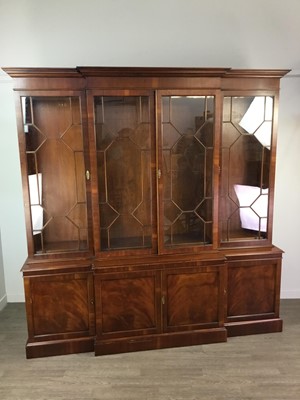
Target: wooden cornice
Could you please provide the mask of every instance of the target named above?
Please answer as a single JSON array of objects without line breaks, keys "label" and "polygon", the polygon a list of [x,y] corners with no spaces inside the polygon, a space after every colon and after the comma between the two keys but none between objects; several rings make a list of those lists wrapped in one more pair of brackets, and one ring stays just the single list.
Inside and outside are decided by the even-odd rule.
[{"label": "wooden cornice", "polygon": [[6,67],[2,68],[11,78],[26,78],[35,77],[44,78],[54,78],[65,77],[69,78],[88,77],[214,77],[229,78],[233,77],[246,78],[280,78],[287,74],[291,70],[281,69],[242,69],[220,68],[210,68],[162,67],[96,67],[86,66],[88,67],[64,68],[22,68]]},{"label": "wooden cornice", "polygon": [[226,72],[226,77],[250,78],[280,78],[282,77],[291,71],[292,70],[284,69],[231,69]]},{"label": "wooden cornice", "polygon": [[78,72],[76,68],[21,68],[7,67],[3,67],[2,70],[7,73],[10,77],[15,78],[27,78],[34,77],[34,78],[38,77],[43,78],[43,77],[48,78],[71,77],[77,78],[80,77],[80,73]]},{"label": "wooden cornice", "polygon": [[227,68],[184,68],[152,67],[77,67],[77,69],[83,76],[90,77],[220,77],[227,73],[231,69]]}]

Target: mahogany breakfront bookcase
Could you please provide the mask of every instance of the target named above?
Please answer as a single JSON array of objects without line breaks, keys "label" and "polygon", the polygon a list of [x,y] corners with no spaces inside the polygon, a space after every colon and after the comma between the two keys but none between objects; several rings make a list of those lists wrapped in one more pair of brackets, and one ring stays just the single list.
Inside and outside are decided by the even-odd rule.
[{"label": "mahogany breakfront bookcase", "polygon": [[127,68],[79,67],[74,69],[26,68],[3,68],[14,81],[28,243],[28,257],[22,269],[24,279],[28,328],[27,358],[92,351],[97,355],[226,341],[228,336],[282,331],[282,321],[279,314],[281,263],[282,251],[272,245],[272,225],[279,83],[288,70],[237,70],[225,68]]}]

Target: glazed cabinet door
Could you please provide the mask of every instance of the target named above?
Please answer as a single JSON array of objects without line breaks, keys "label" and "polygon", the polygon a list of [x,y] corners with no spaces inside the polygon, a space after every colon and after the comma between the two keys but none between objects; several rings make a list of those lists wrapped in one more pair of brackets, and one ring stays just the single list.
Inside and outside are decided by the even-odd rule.
[{"label": "glazed cabinet door", "polygon": [[244,246],[255,245],[265,245],[271,243],[274,178],[276,142],[275,131],[276,122],[277,98],[274,93],[256,94],[250,94],[246,92],[244,96],[225,95],[223,102],[223,117],[221,147],[221,155],[222,159],[221,168],[220,203],[220,241],[223,246],[232,246],[234,242]]},{"label": "glazed cabinet door", "polygon": [[23,174],[24,192],[27,221],[27,228],[29,255],[48,255],[52,253],[81,252],[86,252],[92,247],[87,206],[89,202],[86,189],[89,189],[87,161],[87,137],[82,115],[85,111],[85,100],[80,92],[66,92],[44,91],[18,93],[18,106],[21,111],[19,121],[19,136],[21,159]]},{"label": "glazed cabinet door", "polygon": [[213,243],[214,195],[213,187],[214,183],[215,123],[216,110],[218,101],[216,92],[191,91],[180,91],[159,91],[157,99],[158,115],[159,164],[158,169],[158,183],[160,200],[159,221],[159,246],[160,252],[170,252],[179,249],[203,246],[211,247]]},{"label": "glazed cabinet door", "polygon": [[156,247],[155,184],[155,144],[154,121],[154,97],[153,92],[146,91],[122,90],[110,91],[90,91],[88,95],[88,106],[92,117],[89,121],[89,126],[92,133],[91,140],[94,149],[93,160],[94,169],[93,178],[94,185],[97,189],[93,198],[94,210],[94,232],[96,252],[103,257],[112,253],[116,256],[121,254],[144,253],[153,253]]}]

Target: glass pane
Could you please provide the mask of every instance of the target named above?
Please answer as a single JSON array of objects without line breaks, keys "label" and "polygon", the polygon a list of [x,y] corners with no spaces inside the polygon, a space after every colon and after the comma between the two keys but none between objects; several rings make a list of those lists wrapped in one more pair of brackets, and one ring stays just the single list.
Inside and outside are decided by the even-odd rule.
[{"label": "glass pane", "polygon": [[267,235],[268,196],[269,180],[269,172],[271,141],[272,133],[273,97],[257,96],[255,97],[224,97],[224,106],[222,140],[222,165],[221,188],[221,198],[220,205],[221,213],[222,241],[265,239]]},{"label": "glass pane", "polygon": [[99,203],[100,217],[100,237],[102,250],[144,248],[148,248],[152,246],[151,189],[151,134],[149,98],[144,96],[112,97],[100,96],[94,98],[95,114],[95,124],[98,170]]},{"label": "glass pane", "polygon": [[213,196],[212,189],[214,109],[214,97],[206,96],[162,96],[162,142],[163,150],[162,155],[163,159],[162,168],[164,187],[163,191],[164,239],[165,246],[197,244],[210,244],[212,240],[212,204]]},{"label": "glass pane", "polygon": [[78,97],[22,97],[22,109],[27,158],[28,178],[31,209],[32,230],[34,239],[35,253],[44,253],[48,252],[84,250],[88,248],[86,202],[85,171],[80,102]]}]

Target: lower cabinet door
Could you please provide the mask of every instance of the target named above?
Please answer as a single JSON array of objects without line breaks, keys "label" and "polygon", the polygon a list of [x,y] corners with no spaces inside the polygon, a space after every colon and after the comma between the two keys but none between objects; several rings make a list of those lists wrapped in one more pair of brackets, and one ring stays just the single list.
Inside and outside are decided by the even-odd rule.
[{"label": "lower cabinet door", "polygon": [[229,336],[237,336],[263,333],[280,332],[282,331],[283,322],[279,315],[280,299],[281,257],[281,252],[278,257],[268,258],[262,258],[258,253],[257,257],[253,256],[247,260],[245,256],[238,257],[234,260],[229,260],[228,265],[227,288],[227,314],[225,322],[225,326]]},{"label": "lower cabinet door", "polygon": [[29,340],[55,340],[60,339],[94,335],[94,318],[93,277],[91,273],[66,273],[60,274],[56,273],[55,275],[24,277],[29,336]]},{"label": "lower cabinet door", "polygon": [[24,276],[24,280],[27,320],[28,326],[28,338],[26,346],[26,358],[32,358],[94,351],[95,329],[93,276],[91,271],[85,272],[64,273],[57,270],[52,274],[42,275]]},{"label": "lower cabinet door", "polygon": [[105,339],[132,336],[155,334],[161,331],[161,319],[160,315],[161,311],[160,284],[160,273],[155,271],[141,271],[137,272],[95,274],[96,314],[96,325],[97,339],[101,340]]},{"label": "lower cabinet door", "polygon": [[248,260],[232,261],[228,263],[228,285],[227,312],[227,322],[264,319],[279,317],[280,287],[281,263],[281,259],[260,259],[256,260]]},{"label": "lower cabinet door", "polygon": [[163,311],[164,331],[167,332],[202,329],[216,328],[224,325],[223,309],[224,305],[224,268],[217,266],[215,267],[204,267],[171,269],[163,272]]},{"label": "lower cabinet door", "polygon": [[189,268],[184,265],[180,268],[174,268],[170,265],[162,264],[161,269],[144,271],[118,272],[114,273],[106,272],[95,273],[96,332],[95,354],[100,355],[162,348],[183,346],[226,341],[227,333],[224,327],[224,269],[218,266],[212,267]]}]

